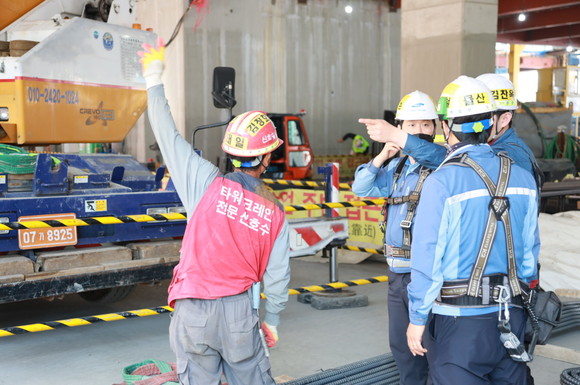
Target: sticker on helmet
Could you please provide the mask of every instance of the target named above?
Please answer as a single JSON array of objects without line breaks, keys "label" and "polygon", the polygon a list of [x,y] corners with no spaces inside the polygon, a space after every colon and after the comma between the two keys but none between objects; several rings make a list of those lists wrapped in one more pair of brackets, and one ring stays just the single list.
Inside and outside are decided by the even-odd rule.
[{"label": "sticker on helmet", "polygon": [[444,89],[442,92],[441,96],[448,96],[446,97],[453,96],[453,95],[461,85],[454,83],[449,83]]},{"label": "sticker on helmet", "polygon": [[439,115],[443,115],[446,117],[447,114],[447,110],[450,102],[450,97],[442,96],[441,96],[438,102],[437,109],[438,116]]},{"label": "sticker on helmet", "polygon": [[499,100],[510,101],[514,99],[514,91],[509,89],[495,89],[497,90],[492,90],[492,92],[493,96],[496,101]]},{"label": "sticker on helmet", "polygon": [[253,137],[265,126],[269,123],[269,119],[266,115],[262,114],[260,114],[251,120],[251,121],[246,127],[246,132]]},{"label": "sticker on helmet", "polygon": [[464,97],[464,101],[465,105],[482,104],[489,103],[489,98],[487,93],[476,93],[478,94],[467,95]]},{"label": "sticker on helmet", "polygon": [[406,94],[401,100],[397,108],[397,110],[403,110],[404,105],[407,100],[412,95],[410,94]]},{"label": "sticker on helmet", "polygon": [[274,141],[276,141],[277,137],[276,133],[271,133],[264,135],[262,138],[262,143],[265,144]]},{"label": "sticker on helmet", "polygon": [[230,132],[226,133],[225,141],[226,145],[238,149],[247,149],[248,145],[248,139],[234,134]]},{"label": "sticker on helmet", "polygon": [[[453,98],[450,102],[450,107],[458,108],[471,106],[479,104],[488,104],[490,103],[488,94],[484,92],[480,93],[467,95],[457,98]],[[459,103],[458,107],[454,105],[454,101]]]}]

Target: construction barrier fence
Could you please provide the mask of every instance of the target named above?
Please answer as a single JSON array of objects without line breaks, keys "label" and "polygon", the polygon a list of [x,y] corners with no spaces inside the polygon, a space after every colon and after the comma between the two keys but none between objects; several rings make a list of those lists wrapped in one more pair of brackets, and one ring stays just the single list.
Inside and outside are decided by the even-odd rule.
[{"label": "construction barrier fence", "polygon": [[[379,222],[383,220],[381,213],[382,207],[384,200],[380,199],[373,199],[374,205],[367,205],[355,206],[354,202],[365,200],[357,196],[351,191],[341,191],[339,193],[339,202],[348,202],[352,205],[346,206],[337,206],[339,215],[343,216],[348,218],[349,234],[349,241],[371,243],[379,246],[383,246],[383,234],[378,226]],[[276,190],[272,192],[284,206],[295,207],[291,205],[318,205],[325,201],[324,191],[320,190],[308,190],[292,188],[290,189]],[[317,217],[323,216],[324,212],[319,210],[294,210],[286,214],[289,219]]]}]

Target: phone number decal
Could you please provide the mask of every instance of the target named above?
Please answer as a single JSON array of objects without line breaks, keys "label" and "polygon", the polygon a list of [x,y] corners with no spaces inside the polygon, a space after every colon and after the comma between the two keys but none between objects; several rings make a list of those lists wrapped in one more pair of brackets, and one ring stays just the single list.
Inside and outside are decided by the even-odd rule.
[{"label": "phone number decal", "polygon": [[35,103],[40,103],[40,102],[52,104],[78,104],[79,100],[78,91],[71,90],[63,91],[59,89],[53,88],[46,88],[42,89],[37,87],[28,87],[27,94],[28,98],[28,102]]}]

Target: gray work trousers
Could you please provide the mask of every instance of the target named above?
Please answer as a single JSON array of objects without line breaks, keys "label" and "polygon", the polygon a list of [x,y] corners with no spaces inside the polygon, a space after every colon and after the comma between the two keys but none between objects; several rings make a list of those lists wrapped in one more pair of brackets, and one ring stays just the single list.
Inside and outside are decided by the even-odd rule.
[{"label": "gray work trousers", "polygon": [[259,333],[259,319],[257,311],[253,309],[249,295],[245,293],[213,300],[193,299],[177,300],[170,324],[170,345],[176,356],[177,371],[181,385],[209,385],[220,384],[222,372],[224,373],[229,385],[275,385],[270,370],[270,364],[263,348]]}]

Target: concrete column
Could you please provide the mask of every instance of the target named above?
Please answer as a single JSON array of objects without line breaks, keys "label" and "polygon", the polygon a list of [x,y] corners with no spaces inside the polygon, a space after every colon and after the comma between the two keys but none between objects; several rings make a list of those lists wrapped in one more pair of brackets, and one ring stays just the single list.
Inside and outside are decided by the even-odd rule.
[{"label": "concrete column", "polygon": [[420,90],[427,93],[436,101],[445,85],[460,75],[477,76],[481,74],[494,71],[497,22],[498,0],[406,0],[402,2],[401,15],[401,96],[415,90]]}]

